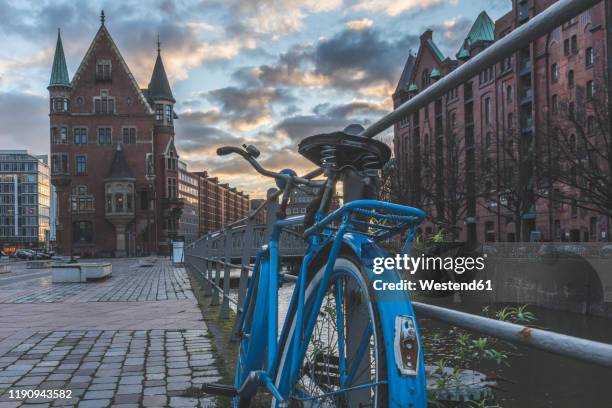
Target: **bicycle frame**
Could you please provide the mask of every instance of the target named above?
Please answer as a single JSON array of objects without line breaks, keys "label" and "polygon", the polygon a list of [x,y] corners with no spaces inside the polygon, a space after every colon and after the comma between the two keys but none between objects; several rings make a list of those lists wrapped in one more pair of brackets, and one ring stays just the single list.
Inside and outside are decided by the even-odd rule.
[{"label": "bicycle frame", "polygon": [[[300,216],[277,220],[274,224],[269,244],[258,251],[253,272],[244,301],[244,307],[263,308],[264,312],[254,315],[250,325],[264,329],[258,334],[257,347],[263,346],[268,353],[249,353],[250,361],[245,361],[245,366],[258,368],[248,373],[242,373],[245,379],[242,384],[234,384],[241,396],[251,397],[256,393],[257,385],[264,385],[279,403],[283,401],[290,391],[300,364],[306,352],[310,336],[316,321],[316,312],[304,317],[304,301],[308,270],[311,262],[326,244],[331,246],[322,281],[317,291],[314,305],[321,305],[326,286],[343,244],[351,249],[371,274],[374,257],[385,256],[385,252],[366,234],[355,230],[350,216],[355,211],[374,210],[405,211],[409,207],[373,200],[358,200],[349,203],[323,217],[318,215],[319,221],[305,231],[307,239],[307,248],[292,295],[289,310],[295,310],[295,329],[289,338],[290,322],[286,319],[278,338],[279,239],[282,229],[303,223],[304,217]],[[390,400],[390,406],[405,406],[406,401],[417,401],[416,407],[425,406],[418,401],[425,401],[425,380],[423,360],[419,358],[416,376],[388,376],[387,385],[395,403]],[[387,293],[377,303],[377,308],[395,316],[415,316],[406,293]],[[271,380],[276,378],[280,363],[278,346],[281,342],[290,349],[287,353],[289,372],[282,375],[276,384]],[[393,350],[395,327],[394,322],[382,321],[383,340],[387,349]],[[423,219],[425,215],[420,209],[410,209],[411,215],[404,216],[408,220]],[[386,367],[395,366],[395,362],[387,356],[391,353],[387,353]],[[245,309],[241,315],[240,328],[249,312]],[[412,228],[406,242],[412,241],[416,228]],[[330,229],[333,222],[340,222],[335,233]],[[341,368],[345,364],[343,354],[340,361]],[[386,278],[392,281],[394,275],[389,273]],[[254,285],[257,280],[257,293],[254,293]],[[416,333],[421,350],[420,336]],[[251,300],[256,295],[253,306]],[[342,376],[343,383],[348,378]],[[302,334],[301,327],[306,328]]]}]

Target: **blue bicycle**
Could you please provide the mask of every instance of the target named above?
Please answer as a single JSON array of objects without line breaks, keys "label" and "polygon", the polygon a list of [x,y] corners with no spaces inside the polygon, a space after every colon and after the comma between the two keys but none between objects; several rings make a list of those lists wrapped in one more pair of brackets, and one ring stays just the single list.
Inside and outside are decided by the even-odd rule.
[{"label": "blue bicycle", "polygon": [[[373,261],[388,254],[376,243],[406,232],[408,247],[425,215],[420,209],[370,199],[376,190],[377,171],[390,159],[390,149],[384,143],[349,133],[348,128],[341,132],[318,135],[304,139],[299,146],[299,153],[322,168],[326,180],[314,180],[297,176],[293,170],[274,172],[264,169],[255,159],[260,155],[255,146],[218,148],[218,155],[239,154],[263,175],[275,178],[283,195],[269,243],[259,250],[240,315],[240,346],[233,388],[210,383],[203,387],[207,393],[233,396],[234,407],[249,407],[259,388],[264,388],[271,394],[273,407],[426,407],[425,374],[418,327],[410,301],[405,291],[378,291],[373,289],[373,281],[400,282],[397,270],[386,270],[381,274],[374,274]],[[285,321],[278,336],[279,238],[282,229],[304,224],[306,248]],[[291,191],[302,186],[315,187],[319,192],[305,216],[287,217],[285,213]],[[336,184],[343,182],[345,204],[339,209],[329,211]]]}]

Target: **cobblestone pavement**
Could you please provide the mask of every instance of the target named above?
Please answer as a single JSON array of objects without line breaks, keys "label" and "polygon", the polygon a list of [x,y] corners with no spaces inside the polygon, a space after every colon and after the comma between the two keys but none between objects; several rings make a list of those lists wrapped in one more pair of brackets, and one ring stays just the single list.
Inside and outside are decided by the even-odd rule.
[{"label": "cobblestone pavement", "polygon": [[[166,267],[167,261],[161,259],[151,267],[140,267],[136,260],[114,261],[113,278],[95,283],[95,288],[78,283],[52,284],[50,271],[41,277],[39,273],[34,272],[35,279],[17,280],[14,276],[0,280],[0,303],[33,303],[74,301],[81,302],[135,301],[149,301],[179,299],[193,299],[186,271],[182,268],[172,268]],[[7,285],[2,285],[3,280],[7,281]]]},{"label": "cobblestone pavement", "polygon": [[[205,325],[183,268],[174,268],[165,260],[159,259],[154,267],[145,268],[135,267],[136,260],[113,260],[113,277],[103,282],[51,285],[49,276],[36,272],[19,272],[24,279],[0,279],[0,297],[5,303],[0,305],[0,408],[21,406],[136,407],[143,406],[166,407],[215,407],[214,399],[190,397],[190,388],[219,379]],[[17,390],[69,390],[72,397],[51,399],[37,398],[13,399]]]}]

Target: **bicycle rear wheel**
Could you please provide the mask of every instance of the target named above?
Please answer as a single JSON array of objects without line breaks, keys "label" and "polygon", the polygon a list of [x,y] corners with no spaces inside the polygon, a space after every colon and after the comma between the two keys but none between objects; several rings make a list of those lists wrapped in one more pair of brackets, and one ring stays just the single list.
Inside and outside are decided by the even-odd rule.
[{"label": "bicycle rear wheel", "polygon": [[[325,286],[321,303],[317,304],[316,295],[323,282],[325,264],[313,267],[305,291],[303,333],[307,330],[309,320],[314,321],[305,354],[297,370],[291,366],[293,347],[281,344],[280,360],[275,383],[284,395],[289,395],[289,406],[298,407],[314,406],[319,407],[343,406],[350,407],[387,407],[385,347],[374,295],[366,274],[359,265],[359,261],[349,254],[341,254],[337,259],[328,281]],[[290,340],[296,328],[295,310],[290,310],[288,317],[289,333]]]}]

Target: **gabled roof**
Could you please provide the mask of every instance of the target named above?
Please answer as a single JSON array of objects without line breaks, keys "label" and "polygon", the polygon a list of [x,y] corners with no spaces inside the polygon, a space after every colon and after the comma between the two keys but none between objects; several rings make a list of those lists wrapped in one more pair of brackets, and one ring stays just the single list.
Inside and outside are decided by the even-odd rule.
[{"label": "gabled roof", "polygon": [[151,100],[168,100],[175,102],[164,67],[159,48],[158,49],[158,53],[152,75],[148,88],[147,97]]},{"label": "gabled roof", "polygon": [[436,57],[437,58],[438,58],[440,62],[444,61],[446,57],[444,55],[433,41],[432,39],[428,39],[427,42],[428,46],[430,47]]},{"label": "gabled roof", "polygon": [[406,90],[409,84],[410,78],[415,64],[416,58],[412,53],[410,49],[408,57],[405,64],[401,75],[396,88],[396,92],[400,90]]},{"label": "gabled roof", "polygon": [[466,38],[468,46],[470,46],[478,42],[495,42],[495,25],[494,23],[485,11],[482,11],[477,18],[469,32]]},{"label": "gabled roof", "polygon": [[70,82],[66,62],[61,39],[60,31],[58,27],[58,33],[56,46],[49,86],[59,86],[70,87]]},{"label": "gabled roof", "polygon": [[73,90],[81,75],[94,51],[96,44],[105,37],[110,42],[111,48],[116,54],[118,60],[120,61],[121,65],[126,72],[135,91],[149,114],[153,114],[154,112],[148,101],[144,96],[138,84],[112,38],[105,25],[103,23],[99,29],[90,45],[90,46],[73,77],[72,84]]},{"label": "gabled roof", "polygon": [[115,179],[135,179],[130,171],[128,164],[124,153],[122,144],[118,142],[113,158],[111,165],[110,173],[107,178],[108,180]]}]

